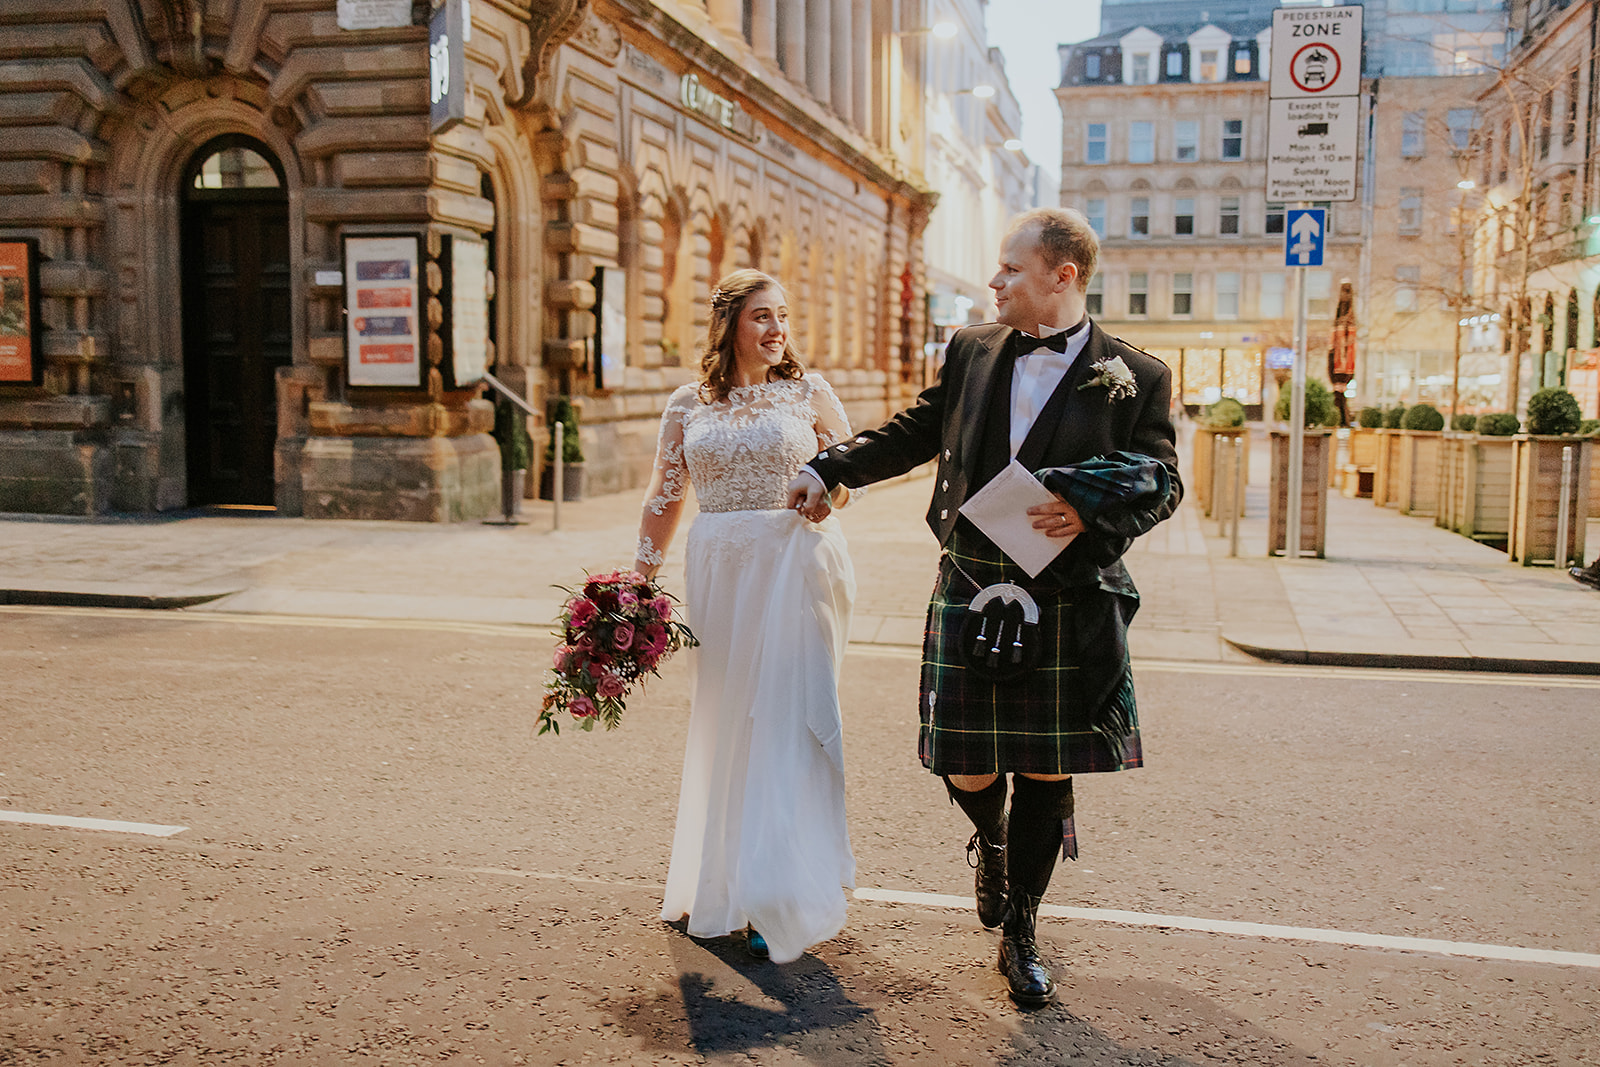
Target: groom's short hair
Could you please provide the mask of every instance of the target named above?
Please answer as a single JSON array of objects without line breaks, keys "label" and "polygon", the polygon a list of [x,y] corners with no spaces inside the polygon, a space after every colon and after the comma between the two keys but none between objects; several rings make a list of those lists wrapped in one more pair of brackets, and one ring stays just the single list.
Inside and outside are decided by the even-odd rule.
[{"label": "groom's short hair", "polygon": [[1096,271],[1099,249],[1099,240],[1087,219],[1081,212],[1070,208],[1050,207],[1030,210],[1013,219],[1008,235],[1032,227],[1038,230],[1038,247],[1047,266],[1053,271],[1069,260],[1078,267],[1077,286],[1083,292]]}]

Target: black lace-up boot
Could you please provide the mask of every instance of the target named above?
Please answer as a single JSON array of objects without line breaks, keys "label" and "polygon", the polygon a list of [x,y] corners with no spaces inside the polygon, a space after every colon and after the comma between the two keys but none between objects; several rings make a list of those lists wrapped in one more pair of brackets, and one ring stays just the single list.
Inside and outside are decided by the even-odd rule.
[{"label": "black lace-up boot", "polygon": [[1072,780],[1038,781],[1014,775],[1006,858],[1010,901],[1003,923],[998,965],[1007,980],[1012,998],[1024,1006],[1040,1006],[1054,997],[1056,984],[1039,953],[1036,938],[1037,911],[1055,868],[1057,850],[1062,849],[1068,824],[1073,815]]},{"label": "black lace-up boot", "polygon": [[975,791],[963,791],[945,779],[951,798],[969,817],[976,829],[967,846],[968,863],[975,869],[975,898],[978,917],[985,928],[993,929],[1001,924],[1007,900],[1007,868],[1006,855],[1007,823],[1005,811],[1006,787],[1005,775],[1001,775],[987,788]]},{"label": "black lace-up boot", "polygon": [[1036,933],[1037,913],[1042,898],[1021,892],[1013,892],[1002,926],[1002,937],[999,954],[999,969],[1006,978],[1012,999],[1023,1006],[1036,1007],[1049,1003],[1055,995],[1056,983],[1044,964],[1037,948]]}]

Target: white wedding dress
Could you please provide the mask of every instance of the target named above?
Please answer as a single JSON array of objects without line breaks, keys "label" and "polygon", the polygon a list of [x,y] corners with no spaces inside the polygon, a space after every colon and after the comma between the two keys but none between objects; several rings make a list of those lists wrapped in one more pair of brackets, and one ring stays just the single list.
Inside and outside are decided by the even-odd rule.
[{"label": "white wedding dress", "polygon": [[691,654],[693,693],[677,820],[661,917],[670,921],[687,915],[690,935],[719,937],[752,926],[764,936],[773,961],[787,962],[841,931],[855,868],[845,820],[842,733],[837,684],[855,590],[853,571],[836,517],[815,525],[784,506],[787,485],[804,461],[849,432],[842,407],[825,381],[811,375],[732,390],[726,401],[703,404],[693,383],[675,392],[663,416],[654,480],[642,523],[639,556],[657,564],[682,506],[686,479],[692,482],[699,507],[685,545],[688,622],[701,643]]}]

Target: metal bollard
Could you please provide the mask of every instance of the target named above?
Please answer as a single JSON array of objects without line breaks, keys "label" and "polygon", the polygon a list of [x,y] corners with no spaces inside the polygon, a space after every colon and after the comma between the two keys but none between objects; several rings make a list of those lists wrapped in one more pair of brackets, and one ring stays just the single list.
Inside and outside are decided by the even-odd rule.
[{"label": "metal bollard", "polygon": [[560,530],[562,499],[564,495],[564,423],[557,421],[554,426],[554,453],[552,479],[552,530]]},{"label": "metal bollard", "polygon": [[1557,515],[1557,524],[1553,563],[1556,568],[1566,568],[1572,561],[1569,540],[1571,529],[1572,500],[1574,495],[1574,455],[1573,446],[1567,445],[1562,447],[1562,457],[1559,501]]}]

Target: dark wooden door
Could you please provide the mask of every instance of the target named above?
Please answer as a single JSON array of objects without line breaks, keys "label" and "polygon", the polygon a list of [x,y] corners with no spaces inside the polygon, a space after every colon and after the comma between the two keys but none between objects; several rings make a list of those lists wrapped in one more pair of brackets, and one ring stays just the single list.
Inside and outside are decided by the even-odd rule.
[{"label": "dark wooden door", "polygon": [[291,364],[290,259],[287,203],[280,190],[232,189],[191,192],[183,209],[183,287],[188,487],[190,504],[272,504],[274,499],[274,452],[277,434],[275,381],[277,369]]}]

